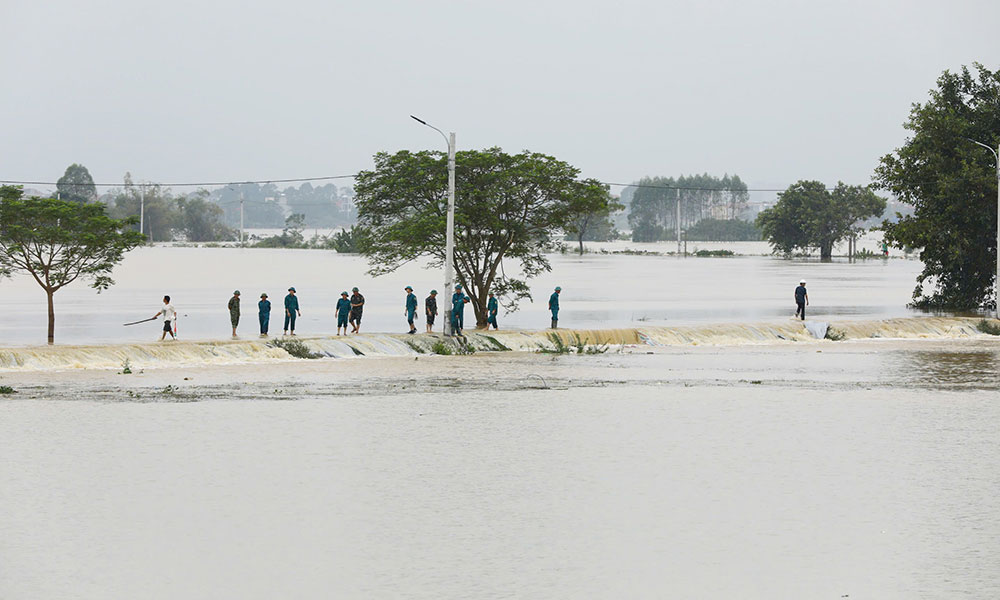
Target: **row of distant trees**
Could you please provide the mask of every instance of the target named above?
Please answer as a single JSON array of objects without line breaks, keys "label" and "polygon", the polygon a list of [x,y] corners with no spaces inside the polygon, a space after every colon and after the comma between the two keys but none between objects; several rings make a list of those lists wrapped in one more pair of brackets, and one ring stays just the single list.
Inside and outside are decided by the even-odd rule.
[{"label": "row of distant trees", "polygon": [[179,195],[169,188],[156,183],[138,183],[126,172],[122,186],[100,195],[87,168],[79,164],[72,164],[57,182],[55,198],[82,203],[102,202],[108,206],[110,217],[121,218],[139,215],[143,206],[142,231],[151,242],[183,240],[197,242],[236,240],[241,220],[241,203],[243,211],[243,225],[248,228],[282,228],[290,215],[300,215],[306,225],[317,228],[347,227],[357,221],[352,188],[340,188],[333,184],[314,186],[309,182],[280,189],[274,184],[235,184],[211,191],[203,189]]}]

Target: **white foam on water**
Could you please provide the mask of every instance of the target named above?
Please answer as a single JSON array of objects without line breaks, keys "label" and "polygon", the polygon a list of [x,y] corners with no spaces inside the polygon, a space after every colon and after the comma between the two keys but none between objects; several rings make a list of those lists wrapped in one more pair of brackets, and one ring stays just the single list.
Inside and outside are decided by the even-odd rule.
[{"label": "white foam on water", "polygon": [[[297,337],[312,351],[324,357],[336,359],[401,356],[434,353],[436,344],[442,343],[454,351],[464,344],[477,351],[535,351],[556,349],[556,338],[564,346],[609,347],[638,345],[659,346],[717,346],[783,344],[818,341],[800,320],[768,323],[702,325],[613,329],[468,332],[463,342],[437,335],[371,334],[335,337]],[[250,340],[146,343],[79,346],[38,346],[0,349],[0,370],[121,369],[126,360],[135,369],[196,365],[225,365],[296,360],[283,349],[270,345],[267,340]],[[928,317],[829,323],[829,329],[843,336],[844,340],[871,339],[949,339],[982,336],[977,328],[978,318]]]}]

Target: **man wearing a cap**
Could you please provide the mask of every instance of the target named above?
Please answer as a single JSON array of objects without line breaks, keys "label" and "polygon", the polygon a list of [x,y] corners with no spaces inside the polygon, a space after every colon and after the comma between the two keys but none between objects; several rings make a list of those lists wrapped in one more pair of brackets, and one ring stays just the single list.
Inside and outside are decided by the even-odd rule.
[{"label": "man wearing a cap", "polygon": [[461,284],[455,286],[455,292],[452,298],[452,308],[451,315],[452,335],[461,336],[464,325],[464,305],[469,302],[470,298],[464,294]]},{"label": "man wearing a cap", "polygon": [[425,312],[427,333],[432,333],[433,327],[438,310],[436,298],[437,292],[436,290],[431,290],[430,295],[425,300]]},{"label": "man wearing a cap", "polygon": [[360,292],[358,286],[351,289],[353,293],[350,298],[351,310],[349,316],[349,322],[352,324],[352,333],[359,333],[360,326],[363,314],[363,307],[365,302],[365,298]]},{"label": "man wearing a cap", "polygon": [[557,286],[554,291],[549,300],[548,307],[551,312],[551,328],[556,329],[558,324],[559,298],[561,291],[561,287]]},{"label": "man wearing a cap", "polygon": [[294,336],[296,318],[301,315],[299,308],[299,303],[296,295],[296,291],[294,287],[289,287],[288,293],[284,299],[285,315],[283,336],[290,331],[290,335]]},{"label": "man wearing a cap", "polygon": [[408,334],[415,334],[417,330],[413,321],[416,319],[416,311],[418,303],[416,295],[413,293],[413,289],[411,286],[407,286],[403,289],[407,292],[405,303],[405,312],[410,329],[409,329]]},{"label": "man wearing a cap", "polygon": [[490,324],[494,329],[498,329],[497,319],[498,309],[498,301],[493,291],[489,291],[489,298],[487,308],[487,330]]},{"label": "man wearing a cap", "polygon": [[271,308],[271,304],[266,293],[262,293],[258,305],[260,329],[260,337],[267,337],[268,333]]},{"label": "man wearing a cap", "polygon": [[803,278],[795,289],[794,296],[797,308],[796,309],[795,317],[801,317],[801,320],[805,320],[806,307],[809,303],[806,288],[806,282]]},{"label": "man wearing a cap", "polygon": [[351,304],[346,291],[342,291],[341,296],[336,305],[337,321],[337,335],[341,335],[341,328],[343,328],[343,334],[347,336],[348,320],[349,314],[351,310]]},{"label": "man wearing a cap", "polygon": [[237,338],[237,328],[240,318],[240,291],[236,289],[228,303],[228,308],[230,313],[232,328],[232,337]]}]

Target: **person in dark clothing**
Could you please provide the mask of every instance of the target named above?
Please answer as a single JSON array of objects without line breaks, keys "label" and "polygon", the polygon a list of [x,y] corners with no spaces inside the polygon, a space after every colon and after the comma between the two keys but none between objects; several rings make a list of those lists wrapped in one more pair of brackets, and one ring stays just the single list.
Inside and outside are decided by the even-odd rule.
[{"label": "person in dark clothing", "polygon": [[360,326],[363,314],[363,308],[365,301],[364,297],[360,292],[358,287],[352,288],[353,293],[350,299],[351,309],[349,316],[349,322],[352,326],[352,333],[359,333]]},{"label": "person in dark clothing", "polygon": [[349,314],[351,310],[351,303],[348,297],[348,293],[343,291],[340,298],[337,303],[336,307],[337,317],[337,335],[341,335],[341,328],[343,328],[343,334],[347,336],[348,320]]},{"label": "person in dark clothing", "polygon": [[407,286],[403,289],[407,292],[405,303],[405,314],[410,328],[407,334],[415,334],[417,330],[414,323],[416,316],[416,312],[418,303],[416,295],[413,293],[413,289],[411,286]]},{"label": "person in dark clothing", "polygon": [[558,325],[559,299],[561,291],[561,287],[557,286],[554,291],[549,300],[548,307],[551,312],[551,328],[556,329]]},{"label": "person in dark clothing", "polygon": [[425,300],[425,312],[427,333],[432,333],[435,318],[438,313],[437,300],[436,301],[437,291],[435,290],[431,290],[430,295]]},{"label": "person in dark clothing", "polygon": [[284,330],[283,334],[287,334],[290,329],[290,335],[294,336],[295,326],[297,316],[301,316],[298,299],[296,295],[296,291],[294,287],[289,287],[288,293],[284,299],[285,315],[284,326]]},{"label": "person in dark clothing", "polygon": [[266,293],[261,293],[261,299],[258,303],[260,330],[260,337],[267,337],[268,333],[271,308],[271,304]]},{"label": "person in dark clothing", "polygon": [[230,313],[232,328],[232,337],[237,339],[237,328],[240,318],[240,294],[239,290],[236,290],[228,303],[228,308]]},{"label": "person in dark clothing", "polygon": [[795,317],[799,317],[804,321],[806,317],[806,307],[809,303],[808,295],[806,289],[806,281],[801,279],[799,286],[795,287],[794,296],[796,304],[796,310]]},{"label": "person in dark clothing", "polygon": [[452,335],[457,336],[461,336],[464,325],[464,310],[465,304],[469,302],[470,298],[463,293],[463,289],[461,285],[456,285],[452,300],[451,321],[452,331]]},{"label": "person in dark clothing", "polygon": [[487,309],[488,314],[487,319],[488,326],[492,325],[494,329],[498,329],[497,321],[498,307],[498,301],[495,297],[494,292],[490,291],[489,294],[489,299]]}]

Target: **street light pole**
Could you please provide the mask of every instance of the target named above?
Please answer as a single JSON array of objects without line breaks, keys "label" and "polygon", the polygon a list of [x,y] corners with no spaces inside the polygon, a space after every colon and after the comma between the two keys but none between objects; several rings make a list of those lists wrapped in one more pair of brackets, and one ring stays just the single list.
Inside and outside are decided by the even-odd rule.
[{"label": "street light pole", "polygon": [[[440,133],[448,145],[448,202],[446,234],[445,277],[445,285],[444,292],[446,300],[453,289],[454,273],[454,224],[455,202],[455,169],[456,137],[453,131],[447,137],[443,131],[410,114],[412,119]],[[450,318],[444,318],[444,335],[452,335]]]},{"label": "street light pole", "polygon": [[995,151],[991,146],[969,138],[964,138],[989,150],[994,155],[996,163],[997,187],[997,224],[996,269],[994,286],[995,298],[995,317],[1000,319],[1000,143]]},{"label": "street light pole", "polygon": [[140,233],[144,235],[144,185],[140,183]]}]

